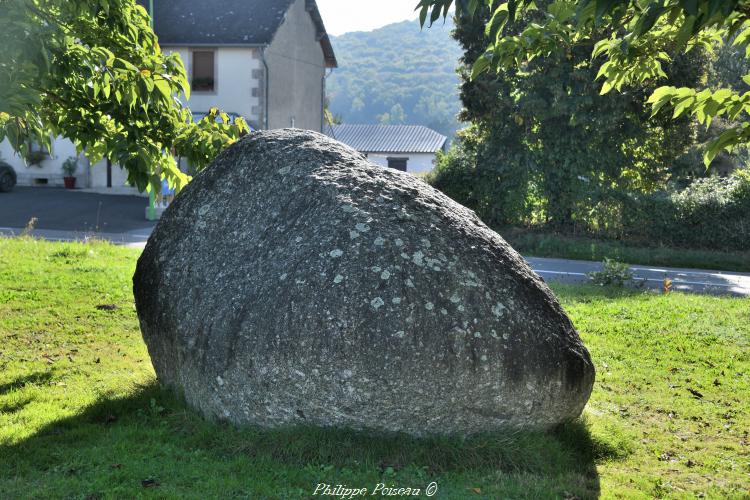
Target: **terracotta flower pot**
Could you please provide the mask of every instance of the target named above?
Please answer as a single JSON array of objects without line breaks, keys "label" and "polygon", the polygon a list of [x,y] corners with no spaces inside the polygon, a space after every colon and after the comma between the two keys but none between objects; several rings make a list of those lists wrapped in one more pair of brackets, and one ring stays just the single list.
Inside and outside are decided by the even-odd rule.
[{"label": "terracotta flower pot", "polygon": [[76,179],[76,177],[64,177],[64,185],[66,189],[75,189]]}]

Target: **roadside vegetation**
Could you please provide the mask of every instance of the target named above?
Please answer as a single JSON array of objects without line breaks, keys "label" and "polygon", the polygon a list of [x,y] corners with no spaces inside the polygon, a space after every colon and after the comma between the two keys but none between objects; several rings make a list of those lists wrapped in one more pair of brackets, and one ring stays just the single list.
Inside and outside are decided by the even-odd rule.
[{"label": "roadside vegetation", "polygon": [[750,405],[743,395],[750,392],[750,300],[678,294],[663,295],[590,286],[558,286],[554,288],[592,353],[598,373],[594,393],[582,419],[549,433],[481,436],[473,439],[417,439],[333,430],[301,429],[274,431],[234,428],[201,420],[176,397],[158,388],[139,329],[130,286],[138,251],[104,244],[54,243],[24,238],[0,240],[0,498],[309,498],[318,482],[373,488],[379,483],[424,488],[434,480],[439,487],[437,498],[592,498],[597,496],[746,498],[750,484]]},{"label": "roadside vegetation", "polygon": [[750,251],[730,251],[686,249],[664,246],[639,246],[620,241],[582,236],[569,236],[520,228],[507,227],[498,229],[499,233],[519,252],[526,256],[561,258],[578,260],[599,261],[610,259],[635,265],[668,266],[680,268],[692,268],[725,271],[750,272]]}]

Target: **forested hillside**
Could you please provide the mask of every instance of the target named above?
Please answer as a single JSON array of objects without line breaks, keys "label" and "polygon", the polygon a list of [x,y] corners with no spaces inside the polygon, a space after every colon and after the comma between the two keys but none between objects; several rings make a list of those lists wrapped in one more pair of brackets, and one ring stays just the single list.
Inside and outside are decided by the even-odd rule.
[{"label": "forested hillside", "polygon": [[462,52],[456,41],[451,38],[452,23],[449,19],[445,24],[438,22],[430,29],[421,30],[417,21],[407,21],[386,26],[375,31],[349,33],[333,38],[333,44],[340,66],[329,79],[327,84],[331,112],[341,118],[344,123],[381,123],[426,125],[450,137],[460,127],[456,117],[461,107],[457,88],[459,80],[455,70]]}]

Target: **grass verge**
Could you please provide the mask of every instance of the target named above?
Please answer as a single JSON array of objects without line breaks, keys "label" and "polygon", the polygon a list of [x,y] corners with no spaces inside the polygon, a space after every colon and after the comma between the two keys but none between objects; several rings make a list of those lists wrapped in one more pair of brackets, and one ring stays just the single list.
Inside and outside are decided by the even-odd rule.
[{"label": "grass verge", "polygon": [[680,249],[664,247],[644,247],[632,246],[616,241],[607,241],[589,238],[563,236],[555,234],[530,232],[512,228],[497,230],[517,251],[527,256],[561,258],[578,260],[601,261],[606,258],[631,264],[649,265],[743,272],[750,272],[750,252],[726,252],[703,250]]},{"label": "grass verge", "polygon": [[0,239],[0,498],[310,498],[319,482],[373,490],[378,483],[423,489],[433,481],[439,486],[437,498],[509,498],[680,497],[702,495],[715,498],[746,498],[750,488],[749,403],[742,395],[750,393],[750,300],[677,294],[665,296],[588,287],[556,286],[557,292],[590,349],[599,373],[594,393],[582,419],[550,432],[479,436],[468,440],[444,439],[417,440],[409,437],[302,428],[279,431],[234,428],[201,420],[172,395],[158,388],[140,335],[131,293],[131,278],[138,252],[105,244],[61,244],[28,239]]}]

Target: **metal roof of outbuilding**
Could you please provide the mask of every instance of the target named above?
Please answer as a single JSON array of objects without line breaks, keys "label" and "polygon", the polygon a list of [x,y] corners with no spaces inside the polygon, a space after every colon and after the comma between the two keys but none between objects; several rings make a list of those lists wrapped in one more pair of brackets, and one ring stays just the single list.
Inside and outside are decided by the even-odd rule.
[{"label": "metal roof of outbuilding", "polygon": [[434,153],[443,149],[448,138],[425,126],[413,125],[370,125],[342,124],[325,127],[327,135],[363,153]]}]

